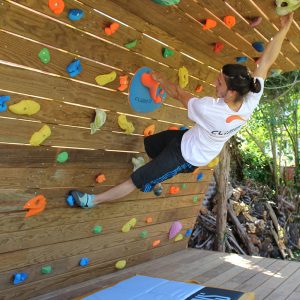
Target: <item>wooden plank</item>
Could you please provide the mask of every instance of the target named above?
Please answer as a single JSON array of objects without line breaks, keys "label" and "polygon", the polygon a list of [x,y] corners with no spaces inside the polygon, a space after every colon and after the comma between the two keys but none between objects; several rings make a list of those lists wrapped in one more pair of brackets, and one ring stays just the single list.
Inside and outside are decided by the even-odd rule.
[{"label": "wooden plank", "polygon": [[[60,288],[74,284],[82,282],[88,279],[94,278],[98,276],[113,272],[114,268],[115,261],[110,261],[98,266],[84,268],[70,274],[65,274],[58,276],[54,278],[50,278],[32,283],[23,285],[6,290],[0,293],[0,295],[5,300],[13,298],[22,300],[23,299],[28,299],[34,296],[40,295],[54,290]],[[180,241],[175,244],[167,245],[164,247],[155,248],[147,252],[127,257],[128,265],[129,266],[135,265],[148,260],[151,260],[158,257],[167,255],[173,252],[175,252],[183,249],[187,246],[185,241]]]},{"label": "wooden plank", "polygon": [[[0,78],[0,86],[2,90],[7,90],[29,95],[56,100],[62,102],[66,102],[88,106],[121,113],[135,114],[128,104],[128,100],[127,95],[117,92],[106,90],[93,86],[83,85],[77,82],[66,79],[47,75],[23,69],[0,64],[0,71],[2,75]],[[176,123],[189,125],[193,124],[187,117],[187,113],[185,109],[179,109],[165,105],[161,105],[163,106],[153,113],[148,113],[145,117],[162,120],[171,123],[169,124]]]},{"label": "wooden plank", "polygon": [[[49,200],[45,211],[41,214],[31,218],[25,218],[25,211],[1,213],[0,225],[0,233],[12,232],[31,229],[44,228],[46,229],[50,226],[58,226],[64,224],[76,224],[79,222],[83,222],[108,219],[141,214],[147,212],[151,217],[151,213],[154,212],[176,208],[190,207],[194,205],[199,207],[199,203],[203,198],[203,194],[199,195],[199,202],[194,204],[192,195],[162,198],[152,198],[151,201],[146,199],[134,201],[125,201],[108,203],[104,203],[100,206],[96,207],[91,210],[70,208],[65,204],[65,197],[56,198],[65,208],[48,209],[50,202]],[[153,196],[152,192],[148,197]],[[60,217],[64,215],[64,219]],[[153,223],[157,220],[153,219]]]},{"label": "wooden plank", "polygon": [[294,292],[286,299],[289,300],[296,300],[300,299],[300,292]]}]

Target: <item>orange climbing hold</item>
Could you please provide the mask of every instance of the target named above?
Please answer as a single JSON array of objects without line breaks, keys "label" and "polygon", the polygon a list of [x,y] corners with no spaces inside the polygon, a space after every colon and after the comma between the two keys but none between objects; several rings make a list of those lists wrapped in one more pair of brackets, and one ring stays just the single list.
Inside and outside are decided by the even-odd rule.
[{"label": "orange climbing hold", "polygon": [[51,10],[54,14],[59,15],[63,12],[65,5],[64,1],[62,0],[49,0],[48,5]]},{"label": "orange climbing hold", "polygon": [[151,223],[153,222],[153,218],[151,217],[147,217],[146,219],[146,223],[150,224]]},{"label": "orange climbing hold", "polygon": [[231,28],[236,24],[236,20],[234,16],[225,16],[224,19],[224,23],[230,28]]},{"label": "orange climbing hold", "polygon": [[216,42],[214,46],[213,52],[214,51],[216,53],[220,53],[223,49],[224,48],[224,44],[220,42]]},{"label": "orange climbing hold", "polygon": [[46,198],[42,195],[38,195],[27,201],[23,208],[25,209],[29,209],[30,210],[26,213],[25,217],[29,217],[38,214],[44,210],[46,206]]},{"label": "orange climbing hold", "polygon": [[107,35],[111,35],[117,31],[119,29],[120,25],[119,23],[115,22],[112,23],[107,27],[104,29],[105,34]]},{"label": "orange climbing hold", "polygon": [[147,126],[144,131],[144,136],[146,137],[154,134],[155,130],[155,126],[156,125],[152,124],[148,126]]},{"label": "orange climbing hold", "polygon": [[179,130],[179,128],[175,126],[172,126],[168,127],[168,130]]},{"label": "orange climbing hold", "polygon": [[98,183],[102,183],[107,180],[106,179],[106,178],[104,174],[99,174],[96,178],[96,182]]},{"label": "orange climbing hold", "polygon": [[153,241],[152,245],[153,247],[157,247],[160,243],[162,241],[158,240],[154,240],[156,241]]},{"label": "orange climbing hold", "polygon": [[206,19],[205,22],[206,22],[202,27],[203,30],[206,30],[211,29],[215,27],[216,27],[217,23],[215,20],[211,19]]},{"label": "orange climbing hold", "polygon": [[202,85],[198,85],[195,90],[195,92],[199,93],[202,92],[203,88],[203,86]]},{"label": "orange climbing hold", "polygon": [[152,99],[155,103],[159,103],[162,102],[162,96],[159,96],[164,94],[164,92],[165,91],[161,90],[159,92],[160,95],[158,95],[157,96],[160,83],[157,81],[153,79],[152,75],[148,73],[145,73],[141,75],[141,83],[150,90],[149,91],[149,92]]},{"label": "orange climbing hold", "polygon": [[121,75],[119,78],[120,82],[120,86],[118,88],[119,91],[125,91],[128,87],[129,83],[128,79],[128,75]]},{"label": "orange climbing hold", "polygon": [[179,192],[180,188],[175,186],[171,186],[169,192],[171,194],[177,194]]}]

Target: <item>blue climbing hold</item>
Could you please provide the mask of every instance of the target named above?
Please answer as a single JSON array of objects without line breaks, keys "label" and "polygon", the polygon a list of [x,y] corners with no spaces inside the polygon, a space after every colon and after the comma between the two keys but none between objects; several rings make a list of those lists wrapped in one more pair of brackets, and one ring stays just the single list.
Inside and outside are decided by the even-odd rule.
[{"label": "blue climbing hold", "polygon": [[192,229],[188,229],[185,234],[185,237],[187,237],[191,236],[193,230]]},{"label": "blue climbing hold", "polygon": [[72,21],[78,21],[84,17],[84,12],[82,10],[78,9],[70,9],[68,13],[68,18]]},{"label": "blue climbing hold", "polygon": [[263,52],[265,50],[263,42],[254,42],[252,45],[255,50],[259,52]]},{"label": "blue climbing hold", "polygon": [[75,77],[81,73],[82,71],[82,67],[81,63],[79,59],[76,59],[74,60],[68,65],[66,69],[70,76],[71,77]]},{"label": "blue climbing hold", "polygon": [[75,201],[72,195],[68,195],[68,196],[66,200],[67,204],[71,207],[73,207],[75,203]]},{"label": "blue climbing hold", "polygon": [[7,106],[6,102],[10,100],[10,96],[6,95],[4,96],[0,96],[0,112],[3,112],[7,110]]},{"label": "blue climbing hold", "polygon": [[19,273],[15,273],[13,279],[13,284],[15,285],[19,284],[23,282],[28,278],[28,274],[23,272]]},{"label": "blue climbing hold", "polygon": [[79,265],[81,266],[85,266],[89,264],[89,258],[84,257],[80,259]]},{"label": "blue climbing hold", "polygon": [[187,130],[190,129],[186,126],[182,126],[181,125],[180,130]]},{"label": "blue climbing hold", "polygon": [[244,57],[236,57],[236,62],[238,63],[242,63],[248,61],[248,58],[243,56]]},{"label": "blue climbing hold", "polygon": [[203,178],[204,174],[203,173],[199,173],[197,176],[197,181],[201,181]]}]

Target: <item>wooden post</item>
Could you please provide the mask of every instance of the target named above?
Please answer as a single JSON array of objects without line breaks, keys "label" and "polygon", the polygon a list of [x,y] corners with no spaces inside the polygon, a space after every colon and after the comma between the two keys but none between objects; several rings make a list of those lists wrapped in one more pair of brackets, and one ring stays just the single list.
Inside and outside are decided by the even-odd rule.
[{"label": "wooden post", "polygon": [[217,201],[217,207],[216,230],[216,236],[214,248],[218,251],[225,252],[225,238],[224,238],[226,230],[227,218],[227,199],[228,181],[230,165],[229,143],[226,142],[219,156],[220,160],[218,165],[215,170],[215,175],[217,191],[216,197]]}]

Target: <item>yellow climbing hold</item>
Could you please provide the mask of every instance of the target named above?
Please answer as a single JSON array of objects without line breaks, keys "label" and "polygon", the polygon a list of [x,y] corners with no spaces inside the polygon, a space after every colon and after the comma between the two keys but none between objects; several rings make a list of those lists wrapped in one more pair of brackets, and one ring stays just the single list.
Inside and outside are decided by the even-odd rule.
[{"label": "yellow climbing hold", "polygon": [[104,124],[106,120],[106,113],[102,110],[97,108],[95,112],[95,117],[94,122],[90,123],[91,133],[92,134],[96,133],[97,130],[101,128]]},{"label": "yellow climbing hold", "polygon": [[189,79],[188,78],[188,71],[186,67],[183,66],[179,68],[178,73],[179,81],[179,85],[181,88],[185,88],[188,84]]},{"label": "yellow climbing hold", "polygon": [[125,233],[129,232],[136,224],[137,221],[136,218],[133,218],[125,224],[122,228],[122,232]]},{"label": "yellow climbing hold", "polygon": [[117,76],[117,73],[115,71],[111,71],[113,72],[107,74],[99,75],[95,78],[96,82],[101,86],[104,86],[109,83],[115,80]]},{"label": "yellow climbing hold", "polygon": [[183,239],[183,236],[180,232],[175,238],[175,242],[179,241]]},{"label": "yellow climbing hold", "polygon": [[122,114],[118,117],[118,123],[121,129],[125,130],[125,131],[126,134],[130,134],[134,132],[135,129],[132,122],[127,121],[126,115]]},{"label": "yellow climbing hold", "polygon": [[46,140],[51,134],[51,130],[49,126],[48,125],[44,125],[40,130],[34,133],[33,134],[30,139],[29,143],[33,146],[38,146]]},{"label": "yellow climbing hold", "polygon": [[219,157],[218,156],[216,157],[211,161],[209,162],[207,166],[210,168],[212,168],[216,166],[219,162]]},{"label": "yellow climbing hold", "polygon": [[115,268],[120,270],[121,269],[125,268],[126,264],[126,260],[122,260],[118,261],[115,265]]},{"label": "yellow climbing hold", "polygon": [[21,100],[21,101],[15,104],[9,106],[9,110],[13,113],[20,115],[32,115],[40,111],[40,104],[35,101],[31,100]]}]

